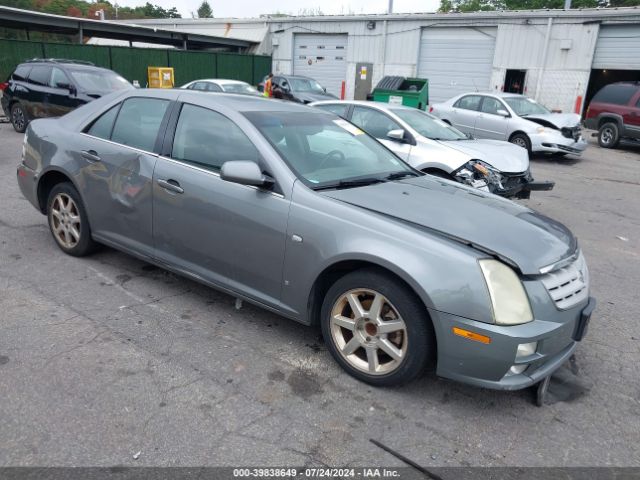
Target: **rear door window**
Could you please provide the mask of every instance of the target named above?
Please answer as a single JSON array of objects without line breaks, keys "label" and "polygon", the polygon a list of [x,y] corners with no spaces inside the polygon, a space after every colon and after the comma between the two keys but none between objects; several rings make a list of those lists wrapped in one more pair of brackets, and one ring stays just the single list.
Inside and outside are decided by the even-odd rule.
[{"label": "rear door window", "polygon": [[638,87],[631,85],[618,85],[612,84],[604,87],[594,96],[593,101],[598,102],[620,105],[627,105],[631,99],[638,90]]},{"label": "rear door window", "polygon": [[87,134],[100,138],[110,140],[113,125],[120,106],[119,104],[110,109],[96,120],[93,123],[86,131]]},{"label": "rear door window", "polygon": [[460,98],[454,105],[454,107],[464,109],[466,110],[479,111],[482,97],[478,95],[470,95]]},{"label": "rear door window", "polygon": [[51,75],[51,67],[37,65],[32,68],[28,78],[30,83],[37,85],[46,86],[49,84],[49,80]]},{"label": "rear door window", "polygon": [[161,123],[171,101],[162,99],[137,97],[139,98],[130,98],[123,103],[116,120],[113,130],[111,140],[118,143],[151,152],[154,147]]},{"label": "rear door window", "polygon": [[226,161],[239,160],[247,160],[259,163],[259,154],[255,146],[238,126],[226,117],[212,110],[188,104],[184,104],[177,124],[172,149],[172,158],[213,170],[217,172]]},{"label": "rear door window", "polygon": [[32,67],[29,65],[19,65],[13,73],[11,77],[12,80],[17,81],[26,81],[30,72]]}]

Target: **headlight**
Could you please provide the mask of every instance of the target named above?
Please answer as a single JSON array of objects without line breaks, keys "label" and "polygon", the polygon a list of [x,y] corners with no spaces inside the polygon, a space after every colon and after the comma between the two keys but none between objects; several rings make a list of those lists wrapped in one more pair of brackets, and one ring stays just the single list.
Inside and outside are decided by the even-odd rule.
[{"label": "headlight", "polygon": [[536,130],[537,133],[542,133],[546,132],[546,131],[545,127],[539,126],[541,127],[537,127]]},{"label": "headlight", "polygon": [[499,325],[516,325],[526,323],[533,320],[533,316],[529,301],[521,281],[513,270],[506,265],[496,260],[490,259],[482,259],[479,262],[489,293],[492,305],[493,315],[495,323]]}]

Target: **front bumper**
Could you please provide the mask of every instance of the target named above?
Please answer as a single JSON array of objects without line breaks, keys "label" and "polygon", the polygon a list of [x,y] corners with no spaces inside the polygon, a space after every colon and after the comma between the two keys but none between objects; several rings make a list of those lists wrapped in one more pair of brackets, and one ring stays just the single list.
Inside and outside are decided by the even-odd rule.
[{"label": "front bumper", "polygon": [[[517,390],[531,386],[550,375],[564,363],[573,353],[586,331],[586,327],[596,301],[591,297],[587,302],[566,311],[556,310],[555,318],[548,320],[537,319],[525,324],[513,326],[502,326],[484,323],[442,312],[431,312],[437,337],[438,347],[438,358],[437,375],[480,387],[503,390]],[[454,327],[470,331],[491,338],[489,345],[453,334]],[[538,342],[536,353],[516,360],[517,345],[531,342]],[[518,374],[508,374],[512,365],[526,365],[527,369]]]},{"label": "front bumper", "polygon": [[560,131],[552,131],[548,132],[529,134],[532,152],[547,153],[565,153],[579,155],[587,148],[588,144],[581,135],[576,139],[563,136]]}]

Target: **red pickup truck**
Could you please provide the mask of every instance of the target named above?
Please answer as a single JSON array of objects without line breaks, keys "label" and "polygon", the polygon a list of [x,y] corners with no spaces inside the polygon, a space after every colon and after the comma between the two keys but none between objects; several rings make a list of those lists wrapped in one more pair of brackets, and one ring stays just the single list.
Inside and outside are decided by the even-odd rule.
[{"label": "red pickup truck", "polygon": [[584,123],[587,128],[598,130],[598,141],[600,146],[606,148],[615,148],[621,139],[640,140],[640,82],[617,82],[605,86],[594,96],[588,107]]}]

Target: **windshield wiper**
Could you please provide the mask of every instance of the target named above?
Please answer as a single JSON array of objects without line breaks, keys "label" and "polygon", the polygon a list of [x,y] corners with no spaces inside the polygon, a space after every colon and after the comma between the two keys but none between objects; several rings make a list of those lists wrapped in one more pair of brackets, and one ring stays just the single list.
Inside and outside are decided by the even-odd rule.
[{"label": "windshield wiper", "polygon": [[400,171],[398,172],[392,173],[385,177],[385,179],[390,181],[400,179],[409,176],[418,176],[420,175],[416,172],[410,171]]},{"label": "windshield wiper", "polygon": [[378,177],[367,177],[363,178],[349,180],[343,180],[336,182],[324,185],[319,186],[312,188],[315,190],[336,189],[357,187],[369,185],[377,183],[384,183],[386,179]]}]

